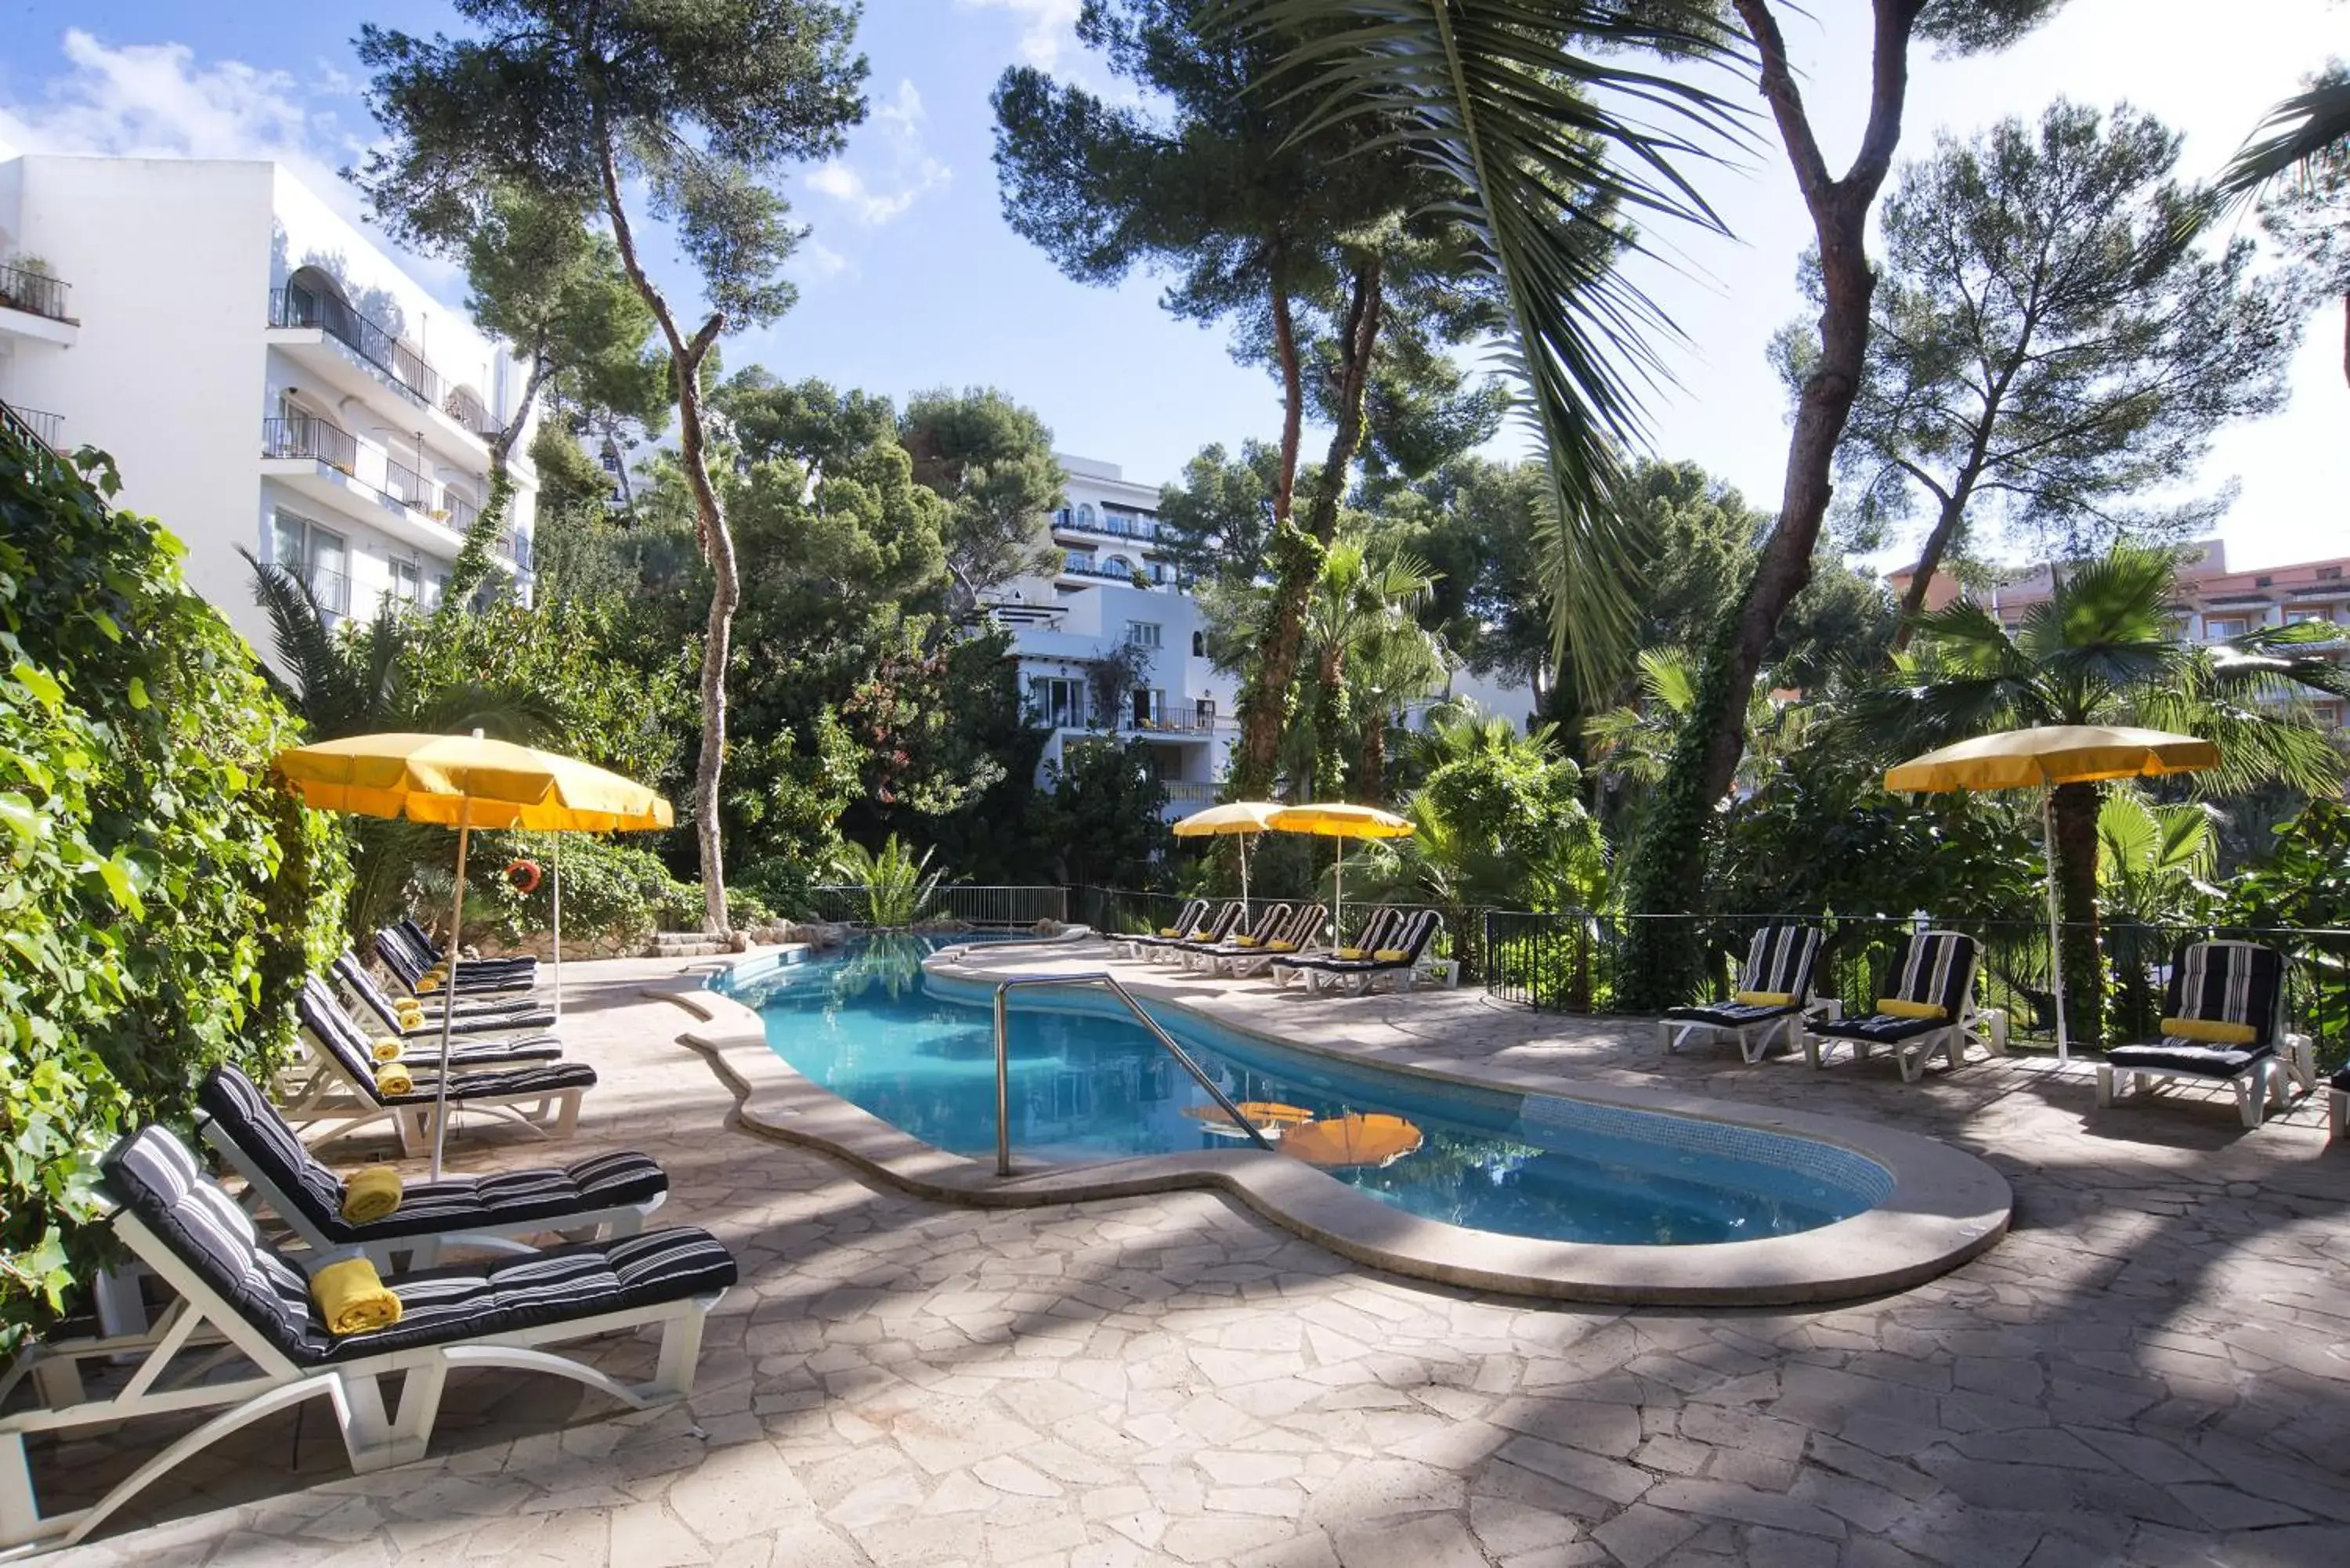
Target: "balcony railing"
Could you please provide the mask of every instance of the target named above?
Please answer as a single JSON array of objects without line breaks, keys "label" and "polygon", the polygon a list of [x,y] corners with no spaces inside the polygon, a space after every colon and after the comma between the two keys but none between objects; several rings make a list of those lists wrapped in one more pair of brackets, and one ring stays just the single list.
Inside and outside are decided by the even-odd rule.
[{"label": "balcony railing", "polygon": [[462,535],[469,531],[479,514],[479,507],[468,498],[452,490],[444,487],[442,493],[447,526]]},{"label": "balcony railing", "polygon": [[428,512],[434,510],[434,485],[416,471],[387,456],[385,462],[385,480],[381,489],[392,498],[415,510]]},{"label": "balcony railing", "polygon": [[71,320],[68,311],[69,286],[60,279],[15,265],[0,265],[0,306],[61,321]]},{"label": "balcony railing", "polygon": [[63,416],[57,413],[25,408],[12,408],[13,421],[23,428],[24,432],[56,452],[63,452]]},{"label": "balcony railing", "polygon": [[1213,704],[1170,703],[1160,712],[1146,717],[1138,717],[1129,711],[1122,717],[1120,729],[1153,732],[1199,732],[1213,731],[1218,719],[1218,711]]},{"label": "balcony railing", "polygon": [[459,388],[451,391],[442,400],[442,410],[459,425],[485,442],[494,441],[503,433],[498,421],[478,397],[466,389]]},{"label": "balcony railing", "polygon": [[516,529],[508,529],[501,536],[498,545],[499,554],[525,572],[532,570],[532,542],[530,536]]},{"label": "balcony railing", "polygon": [[358,447],[355,438],[326,420],[313,416],[265,419],[264,422],[263,456],[276,459],[312,459],[328,463],[347,475],[356,477]]},{"label": "balcony railing", "polygon": [[393,332],[334,297],[291,286],[271,291],[269,322],[273,328],[316,328],[345,344],[361,358],[390,377],[403,390],[422,402],[439,404],[446,392],[444,379],[421,357],[402,345]]},{"label": "balcony railing", "polygon": [[1131,586],[1139,574],[1149,587],[1163,586],[1167,579],[1162,576],[1155,576],[1147,568],[1140,571],[1114,569],[1072,556],[1067,558],[1062,570],[1064,575],[1093,577]]},{"label": "balcony railing", "polygon": [[1085,521],[1073,512],[1066,515],[1055,514],[1053,520],[1054,526],[1064,530],[1153,543],[1158,541],[1160,532],[1159,524],[1134,518],[1100,514],[1092,521]]},{"label": "balcony railing", "polygon": [[1161,780],[1169,805],[1204,805],[1214,802],[1219,787],[1216,784],[1190,781]]}]

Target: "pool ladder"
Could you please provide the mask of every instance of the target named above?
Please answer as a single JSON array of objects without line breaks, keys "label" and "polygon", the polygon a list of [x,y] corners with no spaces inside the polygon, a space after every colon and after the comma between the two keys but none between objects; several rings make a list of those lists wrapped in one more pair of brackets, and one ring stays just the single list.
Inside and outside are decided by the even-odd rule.
[{"label": "pool ladder", "polygon": [[1008,994],[1016,988],[1101,985],[1116,997],[1162,1048],[1179,1063],[1222,1109],[1261,1148],[1272,1150],[1273,1145],[1171,1035],[1146,1012],[1122,982],[1104,971],[1079,974],[1016,976],[996,983],[993,1006],[995,1066],[996,1167],[998,1177],[1010,1177],[1013,1173],[1009,1112]]}]

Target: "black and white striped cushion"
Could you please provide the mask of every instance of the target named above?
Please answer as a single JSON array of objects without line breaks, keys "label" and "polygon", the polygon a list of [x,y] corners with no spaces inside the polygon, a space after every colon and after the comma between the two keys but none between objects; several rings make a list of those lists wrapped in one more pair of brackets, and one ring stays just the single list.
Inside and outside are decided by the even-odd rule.
[{"label": "black and white striped cushion", "polygon": [[2274,1054],[2282,992],[2283,960],[2274,950],[2245,941],[2185,943],[2173,956],[2172,971],[2166,992],[2166,1016],[2248,1026],[2256,1033],[2253,1043],[2239,1045],[2167,1036],[2158,1043],[2124,1045],[2108,1051],[2106,1061],[2116,1068],[2157,1069],[2219,1079],[2231,1079]]},{"label": "black and white striped cushion", "polygon": [[[555,1021],[554,1009],[524,1000],[507,1003],[461,1004],[449,1017],[452,1032],[463,1034],[543,1028]],[[437,1033],[440,1022],[436,1016],[416,1032],[407,1031],[400,1023],[398,1005],[355,955],[347,951],[333,961],[334,973],[351,993],[389,1029],[404,1035]]]},{"label": "black and white striped cushion", "polygon": [[737,1264],[723,1244],[698,1228],[680,1227],[531,1254],[487,1269],[468,1265],[423,1271],[387,1280],[402,1303],[401,1322],[383,1331],[338,1337],[327,1333],[309,1298],[307,1278],[259,1237],[250,1218],[200,1168],[187,1147],[165,1129],[151,1127],[119,1141],[101,1161],[101,1182],[114,1199],[140,1218],[203,1282],[299,1366],[349,1360],[407,1347],[440,1344],[707,1294],[735,1283]]},{"label": "black and white striped cushion", "polygon": [[277,1348],[297,1362],[315,1359],[313,1316],[307,1278],[260,1238],[251,1218],[203,1171],[185,1145],[165,1128],[151,1127],[120,1139],[101,1160],[101,1183],[113,1199],[137,1217],[216,1294]]},{"label": "black and white striped cushion", "polygon": [[[1357,942],[1365,956],[1354,960],[1329,955],[1319,955],[1296,961],[1302,966],[1336,973],[1383,971],[1410,967],[1418,963],[1440,925],[1440,917],[1435,910],[1420,909],[1408,916],[1384,908],[1379,914],[1389,918],[1383,921],[1377,917]],[[1400,950],[1407,956],[1401,959],[1380,960],[1370,955],[1380,950]]]},{"label": "black and white striped cushion", "polygon": [[283,1118],[240,1071],[226,1065],[213,1070],[198,1092],[203,1107],[322,1235],[338,1243],[355,1243],[468,1229],[544,1220],[554,1223],[582,1213],[647,1201],[667,1191],[667,1177],[656,1161],[636,1151],[614,1151],[557,1168],[546,1168],[407,1184],[396,1213],[379,1221],[352,1225],[340,1214],[345,1194],[343,1180],[306,1149]]}]

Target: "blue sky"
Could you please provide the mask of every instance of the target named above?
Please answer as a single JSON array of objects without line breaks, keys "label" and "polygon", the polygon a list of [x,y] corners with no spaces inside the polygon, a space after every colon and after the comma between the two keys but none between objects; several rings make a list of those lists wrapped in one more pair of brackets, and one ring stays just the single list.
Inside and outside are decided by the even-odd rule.
[{"label": "blue sky", "polygon": [[[1165,480],[1202,443],[1271,433],[1278,412],[1268,380],[1229,361],[1222,331],[1174,321],[1158,308],[1159,283],[1139,276],[1113,290],[1072,285],[1002,223],[990,155],[989,91],[1005,66],[1028,60],[1065,73],[1094,73],[1068,30],[1078,0],[869,0],[859,41],[871,60],[873,115],[837,165],[795,174],[789,185],[798,217],[816,232],[793,268],[803,291],[797,309],[774,327],[728,340],[724,360],[900,397],[936,385],[995,384],[1040,411],[1063,449],[1124,463],[1130,478]],[[123,0],[0,0],[0,139],[28,148],[280,157],[322,186],[372,138],[350,43],[362,19],[421,32],[453,24],[443,5],[259,6]],[[1918,63],[1904,149],[1918,153],[1939,128],[1963,134],[2005,114],[2033,115],[2061,92],[2100,106],[2125,97],[2187,133],[2186,170],[2216,169],[2266,109],[2331,53],[2350,55],[2350,12],[2334,0],[2262,0],[2258,27],[2212,30],[2207,0],[2074,0],[2052,26],[1998,60]],[[1748,169],[1714,171],[1707,186],[1738,238],[1682,244],[1679,270],[1645,279],[1689,333],[1652,411],[1657,452],[1703,462],[1767,507],[1775,504],[1786,441],[1783,398],[1762,357],[1771,331],[1798,314],[1794,261],[1809,235],[1774,145]],[[2233,478],[2242,493],[2222,531],[2239,566],[2350,552],[2350,396],[2340,369],[2342,320],[2321,316],[2293,367],[2294,402],[2285,415],[2225,435],[2206,473],[2206,486]],[[1838,0],[1789,28],[1832,161],[1848,157],[1858,129],[1865,47],[1853,0]],[[455,298],[460,281],[427,268],[425,275]]]}]

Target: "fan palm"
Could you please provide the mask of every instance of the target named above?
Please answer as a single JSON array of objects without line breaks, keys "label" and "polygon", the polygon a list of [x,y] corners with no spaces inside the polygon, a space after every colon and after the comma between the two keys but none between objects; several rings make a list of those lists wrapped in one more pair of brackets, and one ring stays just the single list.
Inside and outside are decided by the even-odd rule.
[{"label": "fan palm", "polygon": [[1379,794],[1385,782],[1385,735],[1393,716],[1408,702],[1425,697],[1442,681],[1449,667],[1442,639],[1420,626],[1416,615],[1438,580],[1423,564],[1407,554],[1378,555],[1359,540],[1341,539],[1326,552],[1305,616],[1305,643],[1317,674],[1316,701],[1300,715],[1309,724],[1315,785],[1326,789],[1345,774],[1342,747],[1350,735],[1357,740],[1357,788],[1367,798]]},{"label": "fan palm", "polygon": [[[1661,781],[1681,727],[1696,706],[1698,672],[1695,659],[1686,649],[1645,649],[1638,657],[1640,701],[1592,715],[1585,722],[1584,735],[1600,774],[1650,786]],[[1759,686],[1749,698],[1746,744],[1735,781],[1741,794],[1751,792],[1780,766],[1785,752],[1800,740],[1808,711],[1797,706],[1780,707]]]},{"label": "fan palm", "polygon": [[[2231,794],[2273,781],[2317,796],[2339,793],[2346,771],[2345,755],[2290,698],[2302,691],[2350,695],[2350,680],[2330,655],[2340,634],[2321,623],[2273,628],[2200,647],[2179,640],[2188,607],[2178,597],[2174,558],[2165,551],[2126,546],[2058,573],[2050,599],[2033,607],[2012,634],[1990,607],[1966,597],[1918,618],[1918,641],[1897,662],[1893,684],[1854,699],[1850,721],[1890,748],[1913,753],[2011,727],[2122,723],[2194,735],[2219,745],[2220,764],[2192,776],[2192,787],[2207,794]],[[2055,866],[2063,920],[2094,935],[2098,914],[2100,784],[2068,783],[2052,792]],[[2098,1037],[2103,1011],[2095,940],[2068,946],[2067,1007],[2086,1039]]]},{"label": "fan palm", "polygon": [[[556,715],[534,691],[515,687],[470,681],[425,691],[410,679],[406,653],[419,623],[391,597],[382,598],[372,619],[338,628],[300,576],[243,553],[255,572],[254,597],[270,622],[276,664],[264,666],[265,675],[317,742],[387,732],[463,734],[473,731],[525,744],[542,742],[556,730]],[[446,830],[401,819],[346,818],[354,876],[345,909],[345,926],[355,940],[384,921],[420,863],[437,858]]]},{"label": "fan palm", "polygon": [[1277,79],[1256,88],[1313,99],[1315,126],[1367,116],[1382,120],[1439,175],[1504,309],[1514,342],[1510,364],[1528,390],[1525,409],[1543,441],[1559,504],[1546,539],[1555,615],[1578,671],[1599,691],[1630,651],[1640,546],[1611,504],[1618,451],[1641,436],[1640,387],[1661,374],[1652,341],[1675,330],[1668,316],[1616,266],[1626,253],[1645,250],[1631,223],[1643,217],[1725,231],[1679,165],[1736,139],[1737,111],[1701,87],[1642,68],[1636,61],[1662,55],[1728,59],[1740,47],[1705,5],[1625,5],[1611,0],[1556,0],[1537,7],[1518,0],[1229,0],[1212,15],[1222,24],[1302,36]]},{"label": "fan palm", "polygon": [[2241,201],[2279,178],[2297,171],[2306,177],[2321,164],[2350,157],[2350,78],[2332,71],[2302,92],[2276,105],[2221,173],[2214,186],[2214,194],[2224,202]]}]

